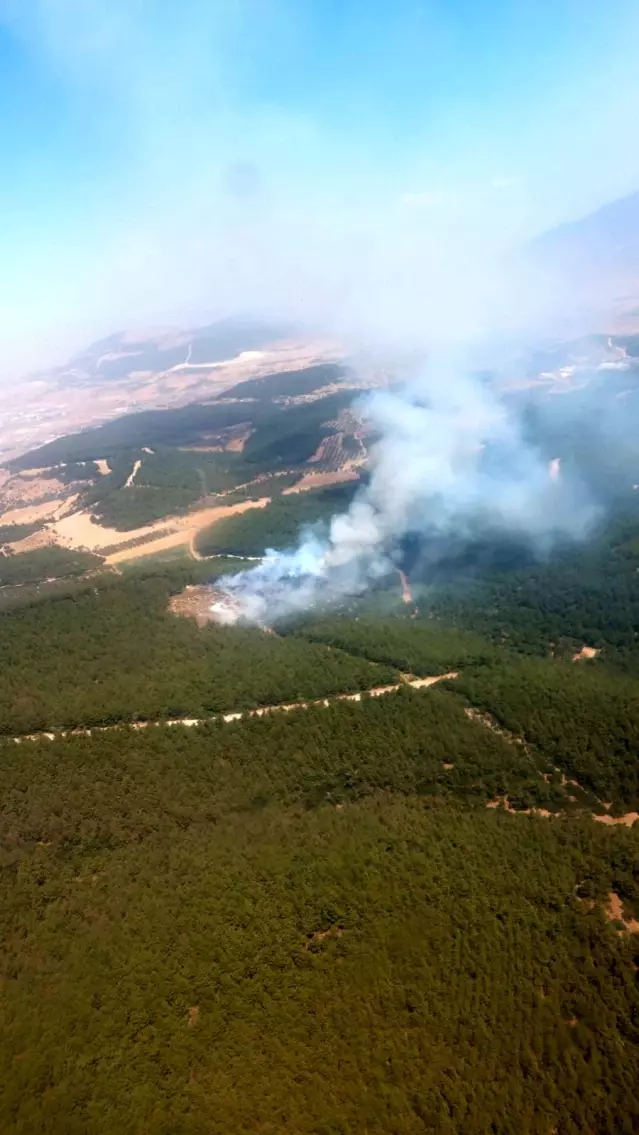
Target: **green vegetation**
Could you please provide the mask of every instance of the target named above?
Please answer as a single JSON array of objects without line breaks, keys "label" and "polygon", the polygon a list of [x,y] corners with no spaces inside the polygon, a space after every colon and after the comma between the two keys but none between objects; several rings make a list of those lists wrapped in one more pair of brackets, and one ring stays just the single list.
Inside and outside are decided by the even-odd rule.
[{"label": "green vegetation", "polygon": [[[83,506],[90,508],[100,523],[121,531],[127,531],[150,524],[169,516],[186,513],[204,497],[225,491],[235,485],[243,482],[251,474],[242,468],[235,454],[186,452],[177,449],[161,448],[151,454],[125,451],[113,459],[112,473],[99,479],[83,497]],[[126,485],[138,459],[141,463],[132,484]]]},{"label": "green vegetation", "polygon": [[[254,408],[249,416],[245,405],[239,404],[218,405],[212,404],[192,404],[178,409],[139,412],[123,416],[104,425],[56,440],[13,461],[9,467],[16,470],[98,458],[111,458],[123,451],[139,450],[143,447],[154,448],[159,445],[182,445],[193,444],[204,434],[252,420],[259,411]],[[269,412],[265,407],[261,412]]]},{"label": "green vegetation", "polygon": [[170,517],[185,514],[196,504],[199,495],[187,489],[162,489],[133,485],[127,488],[116,489],[100,497],[93,506],[93,513],[100,524],[124,532],[129,531],[152,524]]},{"label": "green vegetation", "polygon": [[409,617],[378,617],[359,615],[354,619],[335,616],[308,621],[296,627],[293,633],[310,641],[326,643],[355,655],[390,665],[399,670],[421,676],[439,674],[468,665],[483,665],[494,660],[496,652],[491,643],[475,634],[431,623],[417,622]]},{"label": "green vegetation", "polygon": [[271,476],[262,474],[254,480],[239,486],[235,489],[227,492],[217,501],[210,502],[229,505],[246,500],[255,500],[265,497],[276,497],[281,495],[283,491],[300,480],[304,470],[296,470],[289,473],[275,473]]},{"label": "green vegetation", "polygon": [[605,657],[617,667],[639,674],[639,570],[638,518],[622,516],[614,520],[590,543],[558,552],[544,562],[515,566],[515,570],[482,569],[481,558],[470,562],[469,569],[479,579],[457,584],[433,590],[430,607],[447,621],[472,629],[525,653],[547,655],[552,651],[570,654],[583,644],[605,648]]},{"label": "green vegetation", "polygon": [[246,478],[246,470],[241,466],[241,454],[194,452],[164,448],[160,448],[152,454],[140,454],[142,463],[133,484],[164,489],[177,489],[191,490],[198,496],[219,493],[231,488]]},{"label": "green vegetation", "polygon": [[225,393],[224,397],[268,399],[280,397],[293,397],[311,393],[326,386],[340,382],[345,376],[345,368],[337,364],[319,364],[299,370],[285,372],[245,381],[238,384]]},{"label": "green vegetation", "polygon": [[0,586],[11,586],[34,583],[54,579],[62,579],[81,575],[88,571],[98,569],[103,561],[100,557],[87,552],[73,551],[57,546],[52,546],[12,555],[0,556]]},{"label": "green vegetation", "polygon": [[[273,494],[278,493],[302,474],[302,466],[313,456],[322,440],[336,431],[329,423],[352,401],[352,392],[343,391],[309,403],[287,406],[273,402],[274,390],[312,389],[334,379],[340,369],[327,365],[264,380],[272,393],[250,402],[193,404],[176,410],[136,413],[76,435],[60,439],[12,462],[11,467],[17,470],[36,465],[55,466],[55,474],[67,482],[90,481],[90,485],[82,495],[82,506],[92,511],[99,523],[125,532],[189,510],[204,498],[233,492],[229,501],[247,499],[269,490],[248,484],[263,476]],[[240,424],[253,429],[242,453],[212,451],[214,444],[224,445],[224,431]],[[101,476],[94,461],[107,457],[112,472]],[[141,462],[132,485],[126,484],[137,460]]]},{"label": "green vegetation", "polygon": [[[584,1132],[629,1135],[639,1129],[638,938],[625,923],[639,916],[639,829],[596,824],[590,813],[639,811],[639,519],[630,506],[585,547],[561,549],[541,564],[513,540],[482,538],[423,558],[415,540],[404,549],[419,608],[400,605],[398,580],[342,613],[297,622],[272,635],[253,628],[209,626],[169,613],[169,600],[185,586],[243,566],[230,556],[294,544],[301,529],[349,506],[356,484],[281,496],[321,438],[330,435],[346,394],[285,409],[268,401],[312,386],[322,375],[275,376],[250,404],[201,407],[131,418],[53,445],[76,452],[68,461],[108,456],[112,471],[85,490],[84,503],[123,531],[206,498],[274,495],[273,503],[214,526],[199,541],[210,561],[186,564],[183,548],[138,560],[124,578],[94,569],[101,559],[55,548],[0,559],[0,1130],[8,1135],[143,1135],[419,1135],[580,1135]],[[453,670],[460,676],[435,687],[322,704],[322,699],[400,681],[399,671],[428,676]],[[254,431],[244,453],[181,452],[180,445],[212,446],[217,429],[249,419]],[[319,705],[195,727],[165,722],[310,700]],[[569,661],[584,643],[601,649],[594,662]],[[13,736],[78,729],[52,740]],[[124,487],[136,461],[142,462],[132,486]]]},{"label": "green vegetation", "polygon": [[[547,821],[496,813],[481,806],[486,791],[525,760],[521,752],[468,720],[448,696],[429,692],[195,730],[170,728],[99,735],[0,747],[3,870],[0,877],[3,995],[0,1001],[0,1124],[6,1134],[93,1135],[142,1132],[230,1135],[246,1131],[316,1135],[321,1132],[468,1135],[485,1132],[578,1135],[587,1130],[631,1134],[639,1126],[637,998],[632,941],[606,922],[600,902],[614,888],[630,912],[639,897],[633,865],[639,851],[637,832],[604,829],[588,820]],[[443,763],[460,762],[467,778],[449,789]],[[494,782],[474,788],[477,773]]]},{"label": "green vegetation", "polygon": [[262,555],[267,548],[288,548],[297,542],[301,529],[305,526],[327,521],[337,512],[347,508],[357,489],[357,483],[351,482],[344,485],[280,496],[265,507],[248,511],[219,521],[199,534],[197,542],[198,549],[202,555],[218,552],[252,556]]},{"label": "green vegetation", "polygon": [[489,711],[505,727],[533,744],[538,752],[604,801],[611,802],[622,808],[639,809],[639,682],[631,678],[608,673],[596,664],[556,662],[532,659],[509,662],[506,666],[464,671],[456,685],[474,705]]},{"label": "green vegetation", "polygon": [[22,524],[0,525],[0,545],[16,542],[25,539],[41,529],[43,524],[36,522],[29,524]]},{"label": "green vegetation", "polygon": [[313,456],[323,438],[335,434],[335,428],[326,424],[352,403],[353,395],[352,391],[343,391],[312,402],[275,410],[256,423],[254,431],[244,447],[242,457],[246,463],[263,472],[282,467],[287,468],[303,464]]},{"label": "green vegetation", "polygon": [[90,481],[100,476],[98,466],[92,461],[83,461],[79,462],[72,462],[49,469],[46,475],[54,477],[58,480],[65,484],[70,484],[80,481]]},{"label": "green vegetation", "polygon": [[340,410],[352,404],[353,391],[342,391],[311,403],[285,407],[268,401],[195,403],[178,408],[129,414],[95,428],[51,442],[12,461],[9,468],[16,470],[95,460],[101,458],[111,459],[122,453],[163,446],[180,447],[202,443],[211,445],[222,430],[245,423],[254,427],[255,432],[249,443],[250,463],[257,471],[267,471],[285,463],[298,464],[310,457],[324,435],[333,432],[323,424],[336,417]]},{"label": "green vegetation", "polygon": [[0,614],[0,732],[18,733],[137,719],[195,716],[367,688],[395,678],[393,670],[300,640],[282,639],[253,628],[225,628],[213,625],[200,630],[193,621],[173,615],[167,610],[172,584],[161,576],[144,579],[133,578],[119,584]]}]

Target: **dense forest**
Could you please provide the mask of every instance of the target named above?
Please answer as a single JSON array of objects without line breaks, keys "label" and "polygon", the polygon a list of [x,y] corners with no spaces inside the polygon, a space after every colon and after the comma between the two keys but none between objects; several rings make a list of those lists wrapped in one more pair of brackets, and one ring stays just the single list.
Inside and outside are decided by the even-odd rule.
[{"label": "dense forest", "polygon": [[48,546],[28,552],[10,555],[0,555],[0,587],[20,584],[21,585],[52,579],[61,579],[78,576],[101,567],[103,561],[101,557],[88,552],[74,551],[57,546]]},{"label": "dense forest", "polygon": [[346,373],[345,369],[342,365],[329,363],[310,366],[301,370],[290,371],[247,380],[237,384],[225,393],[224,397],[245,398],[255,398],[259,400],[306,395],[325,387],[342,381]]},{"label": "dense forest", "polygon": [[230,427],[245,425],[254,430],[244,455],[255,473],[291,464],[296,465],[311,457],[322,438],[331,434],[334,429],[326,424],[352,403],[354,391],[343,390],[313,401],[288,406],[270,399],[209,402],[165,410],[145,411],[123,416],[106,424],[55,440],[12,461],[9,467],[16,471],[38,467],[55,467],[62,463],[74,463],[105,458],[111,459],[124,452],[159,447],[181,447],[200,443],[212,445],[222,432]]},{"label": "dense forest", "polygon": [[243,449],[243,458],[257,471],[262,472],[281,467],[287,468],[302,464],[313,457],[322,440],[335,432],[335,427],[328,424],[344,409],[350,406],[354,394],[349,391],[334,393],[319,400],[289,407],[259,421]]},{"label": "dense forest", "polygon": [[[172,595],[242,564],[226,557],[192,564],[132,563],[121,577],[93,557],[56,548],[0,559],[0,1128],[9,1135],[142,1135],[233,1135],[252,1130],[267,1135],[537,1135],[630,1134],[639,1129],[639,992],[639,827],[598,823],[639,809],[639,518],[626,500],[585,546],[564,546],[543,557],[509,537],[462,540],[441,557],[409,540],[401,551],[415,601],[402,604],[397,572],[363,601],[266,631],[248,626],[201,626],[168,610]],[[331,432],[342,396],[283,409],[254,396],[245,453],[184,449],[221,427],[210,406],[183,414],[176,441],[162,416],[136,414],[109,455],[110,472],[81,491],[97,513],[125,531],[153,514],[153,498],[175,510],[226,492],[273,496],[270,506],[218,524],[200,538],[200,552],[252,555],[294,543],[301,528],[348,506],[356,485],[281,496],[300,471],[291,464]],[[191,726],[166,723],[293,702],[301,708]],[[322,378],[303,373],[273,378],[280,397]],[[398,683],[397,692],[321,704],[321,698]],[[103,456],[86,434],[67,440],[78,461]],[[447,674],[458,675],[426,690],[408,687],[402,677]]]},{"label": "dense forest", "polygon": [[609,673],[595,663],[511,659],[506,666],[465,670],[456,684],[472,704],[488,711],[506,728],[530,742],[538,752],[603,800],[624,808],[639,810],[639,680]]},{"label": "dense forest", "polygon": [[41,526],[40,522],[25,524],[14,524],[0,525],[0,545],[21,541],[39,530]]},{"label": "dense forest", "polygon": [[426,566],[416,562],[412,578],[425,580],[426,588],[422,611],[426,617],[434,616],[508,644],[520,652],[545,656],[560,653],[571,654],[576,643],[603,648],[606,660],[617,668],[639,674],[639,516],[635,508],[628,512],[625,500],[621,509],[606,521],[588,542],[564,547],[544,557],[533,556],[531,549],[511,543],[462,547],[457,555],[443,560],[434,579]]},{"label": "dense forest", "polygon": [[369,613],[350,618],[334,616],[307,620],[292,627],[293,633],[310,641],[324,643],[352,654],[390,665],[399,670],[421,676],[438,674],[470,665],[481,665],[493,661],[497,656],[496,648],[488,641],[473,633],[442,625],[435,621],[419,622],[409,617],[374,616]]},{"label": "dense forest", "polygon": [[451,695],[431,691],[192,730],[178,727],[37,742],[0,745],[1,890],[0,1121],[3,1131],[95,1135],[114,1131],[234,1135],[241,1131],[417,1135],[421,1130],[450,1135],[498,1132],[577,1135],[587,1130],[631,1134],[639,1126],[636,946],[605,914],[609,892],[618,896],[626,919],[637,909],[637,831],[606,829],[587,818],[546,820],[485,809],[489,795],[534,783],[525,752],[467,719]]},{"label": "dense forest", "polygon": [[133,578],[123,582],[0,612],[0,732],[13,733],[140,719],[190,717],[364,689],[396,679],[395,670],[319,645],[266,633],[256,628],[227,628],[211,624],[204,629],[167,611],[172,586],[166,578]]}]

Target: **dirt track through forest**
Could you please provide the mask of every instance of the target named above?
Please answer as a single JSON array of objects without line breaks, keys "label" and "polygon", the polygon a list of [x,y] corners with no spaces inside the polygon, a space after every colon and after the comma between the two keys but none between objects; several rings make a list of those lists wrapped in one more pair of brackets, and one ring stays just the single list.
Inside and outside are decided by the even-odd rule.
[{"label": "dirt track through forest", "polygon": [[374,687],[363,691],[331,695],[325,698],[291,703],[281,703],[253,709],[216,714],[202,718],[157,719],[152,721],[130,722],[123,722],[111,725],[72,729],[57,732],[46,731],[9,737],[17,744],[26,741],[52,740],[77,736],[90,736],[95,733],[132,729],[138,730],[156,726],[171,726],[180,725],[192,727],[211,722],[219,721],[227,723],[244,719],[317,706],[327,706],[342,701],[360,702],[365,696],[379,697],[395,692],[406,686],[416,689],[427,688],[439,682],[456,678],[459,672],[450,672],[445,674],[419,678],[406,678],[399,683]]},{"label": "dirt track through forest", "polygon": [[[44,731],[28,734],[0,737],[0,741],[10,740],[18,744],[28,741],[67,739],[76,736],[90,736],[94,733],[140,730],[154,727],[167,726],[195,727],[214,722],[226,723],[319,706],[329,707],[333,704],[346,701],[360,703],[367,697],[381,697],[398,691],[407,686],[413,689],[425,689],[443,681],[456,679],[459,675],[458,670],[443,674],[417,678],[409,674],[402,674],[400,682],[351,693],[334,694],[325,698],[291,703],[280,703],[257,708],[216,714],[200,718],[157,719],[137,722],[121,722],[104,726],[96,726],[58,731]],[[502,809],[514,815],[530,815],[550,819],[561,817],[563,812],[553,813],[543,808],[513,809],[507,797],[503,796],[487,802],[486,809]],[[526,745],[522,739],[501,730],[488,715],[467,708],[466,713],[469,718],[502,735],[509,743]],[[639,818],[639,812],[630,812],[619,817],[590,813],[592,819],[603,824],[632,826]],[[638,923],[626,923],[626,929],[636,933],[639,927]],[[577,781],[564,779],[564,783],[578,785]],[[610,804],[603,804],[603,808],[610,809]],[[453,768],[452,764],[443,767]]]}]

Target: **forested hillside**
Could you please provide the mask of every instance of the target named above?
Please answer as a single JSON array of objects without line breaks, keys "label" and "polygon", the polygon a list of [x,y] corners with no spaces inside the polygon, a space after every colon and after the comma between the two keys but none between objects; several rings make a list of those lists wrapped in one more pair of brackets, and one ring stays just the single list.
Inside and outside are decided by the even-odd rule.
[{"label": "forested hillside", "polygon": [[607,894],[617,893],[629,918],[639,895],[632,867],[639,851],[636,832],[604,829],[590,820],[547,820],[488,812],[482,805],[493,791],[512,790],[529,776],[526,754],[467,719],[449,695],[426,692],[201,730],[169,729],[89,737],[0,747],[4,871],[0,876],[4,982],[0,1010],[0,1110],[3,1131],[74,1132],[239,1132],[442,1132],[634,1132],[639,1121],[634,1085],[639,1071],[635,947],[604,915]]},{"label": "forested hillside", "polygon": [[321,646],[267,634],[257,628],[227,628],[211,624],[203,629],[168,612],[171,583],[161,577],[129,580],[115,585],[0,613],[0,733],[19,733],[130,720],[197,716],[368,688],[397,678],[394,670]]},{"label": "forested hillside", "polygon": [[[629,1133],[639,1129],[635,1084],[639,1071],[639,823],[639,682],[637,678],[637,525],[619,517],[587,547],[562,549],[541,563],[512,542],[458,547],[437,579],[427,573],[417,547],[405,549],[413,601],[403,603],[396,571],[366,598],[333,611],[273,628],[200,626],[168,609],[185,584],[209,580],[242,564],[235,559],[137,566],[121,577],[94,558],[49,549],[0,559],[9,575],[23,561],[27,578],[1,590],[0,644],[0,1130],[8,1135],[130,1135],[148,1131],[192,1135],[330,1135],[443,1135]],[[323,520],[349,500],[350,486],[276,497],[269,507],[213,527],[201,540],[201,552],[260,554],[268,544],[292,544],[304,522]],[[238,479],[245,455],[167,447],[139,460],[140,493],[251,492]],[[95,508],[126,498],[132,451],[115,454]],[[300,708],[224,721],[214,715],[294,702]],[[348,702],[338,696],[388,684],[399,690]],[[411,688],[407,680],[452,673],[435,688]],[[55,568],[49,583],[28,582]]]},{"label": "forested hillside", "polygon": [[293,633],[310,641],[324,643],[356,655],[390,665],[400,670],[418,675],[428,675],[442,673],[465,666],[488,663],[498,656],[496,648],[488,641],[475,634],[442,625],[434,621],[424,622],[405,617],[374,616],[359,613],[355,618],[328,617],[305,621],[295,627]]},{"label": "forested hillside", "polygon": [[639,680],[610,674],[595,664],[549,662],[540,660],[516,661],[511,659],[508,665],[463,672],[457,686],[473,704],[492,713],[507,729],[527,739],[540,753],[602,799],[629,809],[639,810]]},{"label": "forested hillside", "polygon": [[481,632],[522,652],[545,655],[553,651],[571,653],[575,643],[604,648],[606,659],[617,667],[639,674],[639,517],[635,502],[631,511],[625,498],[618,512],[601,525],[590,541],[558,550],[548,557],[533,558],[527,549],[507,549],[514,566],[508,567],[505,556],[488,559],[488,549],[479,549],[482,554],[446,565],[429,597],[429,609],[448,621]]},{"label": "forested hillside", "polygon": [[73,551],[53,546],[39,549],[16,556],[0,556],[0,587],[18,584],[22,585],[53,578],[58,579],[80,576],[89,571],[99,569],[103,560],[98,556],[85,552]]}]

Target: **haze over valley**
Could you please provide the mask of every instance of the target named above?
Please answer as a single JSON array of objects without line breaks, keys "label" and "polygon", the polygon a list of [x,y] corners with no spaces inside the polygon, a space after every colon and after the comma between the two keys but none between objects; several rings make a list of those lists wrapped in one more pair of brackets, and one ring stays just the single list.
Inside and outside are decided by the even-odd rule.
[{"label": "haze over valley", "polygon": [[632,139],[639,107],[636,65],[639,25],[633,4],[496,4],[263,2],[0,0],[0,216],[5,227],[0,282],[0,1132],[15,1135],[541,1135],[630,1135],[639,1128],[639,168]]}]

